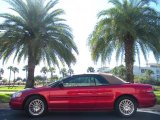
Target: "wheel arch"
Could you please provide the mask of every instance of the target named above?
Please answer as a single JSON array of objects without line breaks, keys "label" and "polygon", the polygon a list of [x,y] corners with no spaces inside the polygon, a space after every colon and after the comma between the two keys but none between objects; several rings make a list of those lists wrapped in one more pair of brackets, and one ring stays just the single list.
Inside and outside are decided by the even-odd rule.
[{"label": "wheel arch", "polygon": [[124,94],[119,96],[115,99],[114,103],[114,107],[115,109],[115,105],[118,99],[120,99],[122,97],[129,97],[133,99],[134,99],[137,104],[138,107],[139,105],[138,99],[134,96],[130,94]]},{"label": "wheel arch", "polygon": [[27,101],[30,97],[36,96],[42,98],[45,102],[47,106],[48,109],[48,104],[46,99],[43,95],[39,94],[32,94],[30,95],[29,95],[24,99],[23,104],[23,110],[25,107],[25,105]]}]

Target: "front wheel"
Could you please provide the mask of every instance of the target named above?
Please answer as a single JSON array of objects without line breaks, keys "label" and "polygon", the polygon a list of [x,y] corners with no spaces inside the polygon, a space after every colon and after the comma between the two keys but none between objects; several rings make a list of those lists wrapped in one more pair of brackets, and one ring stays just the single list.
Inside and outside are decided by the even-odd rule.
[{"label": "front wheel", "polygon": [[29,98],[26,102],[25,106],[25,110],[28,114],[29,116],[36,117],[43,115],[47,110],[47,108],[45,100],[38,96],[33,96]]},{"label": "front wheel", "polygon": [[125,97],[121,97],[116,101],[115,108],[116,111],[120,116],[125,117],[129,117],[135,114],[137,110],[137,102],[135,101],[136,100],[130,97],[124,96]]}]

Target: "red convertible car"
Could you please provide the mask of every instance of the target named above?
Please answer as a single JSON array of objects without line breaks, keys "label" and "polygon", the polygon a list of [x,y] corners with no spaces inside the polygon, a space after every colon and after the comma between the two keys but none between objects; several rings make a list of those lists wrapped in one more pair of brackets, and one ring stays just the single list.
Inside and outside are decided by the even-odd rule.
[{"label": "red convertible car", "polygon": [[96,74],[90,74],[74,75],[72,76],[51,84],[47,86],[38,88],[28,89],[14,93],[10,101],[10,108],[16,109],[25,110],[29,115],[34,117],[42,115],[49,110],[62,110],[73,111],[78,110],[76,111],[93,110],[114,110],[120,115],[124,117],[129,117],[136,113],[137,108],[154,106],[156,102],[156,98],[153,92],[153,89],[151,85],[138,84],[134,84],[126,82],[119,78],[110,74],[105,74],[100,73]]}]

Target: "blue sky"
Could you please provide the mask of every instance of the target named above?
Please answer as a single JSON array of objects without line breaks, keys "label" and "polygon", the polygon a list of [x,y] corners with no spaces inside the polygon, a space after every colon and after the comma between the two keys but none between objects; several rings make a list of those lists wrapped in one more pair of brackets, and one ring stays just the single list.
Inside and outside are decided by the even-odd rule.
[{"label": "blue sky", "polygon": [[[110,4],[108,4],[107,0],[59,0],[59,4],[55,7],[63,9],[65,11],[65,15],[64,16],[67,21],[67,23],[72,29],[74,37],[74,40],[77,46],[79,51],[79,55],[77,57],[77,63],[71,67],[74,69],[75,73],[85,73],[88,67],[91,66],[98,68],[102,66],[113,67],[119,64],[115,62],[114,56],[113,56],[110,64],[106,62],[105,66],[104,64],[103,66],[99,61],[96,65],[92,62],[89,50],[89,48],[87,45],[87,39],[89,35],[92,31],[97,22],[97,13],[101,11],[102,10],[110,8]],[[11,57],[10,60],[5,64],[3,66],[1,60],[0,63],[0,69],[2,66],[5,70],[4,78],[8,78],[9,72],[7,69],[7,67],[11,65],[14,66],[18,67],[20,69],[20,73],[16,76],[19,76],[23,78],[25,77],[25,72],[22,72],[21,70],[26,63],[27,62],[22,62],[19,64],[17,64],[16,60],[13,64],[13,61]],[[8,5],[2,1],[1,0],[0,7],[0,13],[7,12],[11,12],[9,11],[8,10]],[[41,67],[46,66],[48,66],[43,63],[40,64],[42,65],[37,66],[36,69],[36,75],[39,74]],[[154,63],[155,61],[152,55],[151,56],[148,62]],[[142,65],[146,64],[143,59],[143,56],[141,59],[141,65]]]}]

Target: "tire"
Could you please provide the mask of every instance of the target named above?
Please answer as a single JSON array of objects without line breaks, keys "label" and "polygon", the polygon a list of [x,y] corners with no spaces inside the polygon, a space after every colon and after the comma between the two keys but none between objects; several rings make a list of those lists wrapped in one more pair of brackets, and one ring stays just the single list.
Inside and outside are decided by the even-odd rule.
[{"label": "tire", "polygon": [[115,110],[120,116],[124,117],[128,117],[132,116],[136,113],[137,109],[137,104],[136,100],[131,97],[126,96],[122,96],[124,97],[121,97],[116,101],[115,106]]},{"label": "tire", "polygon": [[42,97],[38,96],[32,96],[28,98],[25,104],[25,110],[28,115],[32,117],[37,117],[43,115],[47,112],[47,106],[46,102]]}]

